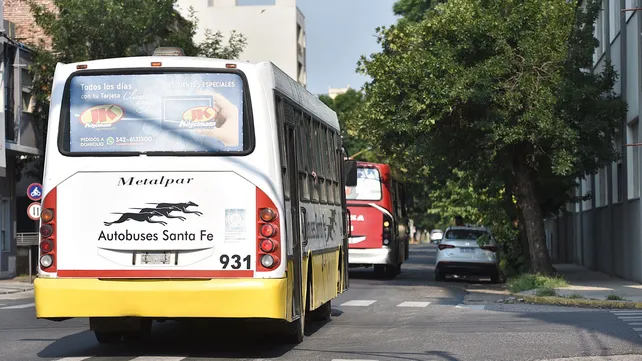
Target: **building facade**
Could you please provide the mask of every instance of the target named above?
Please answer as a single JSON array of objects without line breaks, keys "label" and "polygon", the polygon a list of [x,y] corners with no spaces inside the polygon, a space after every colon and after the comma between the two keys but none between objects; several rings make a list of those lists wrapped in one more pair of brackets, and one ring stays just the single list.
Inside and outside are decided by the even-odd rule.
[{"label": "building facade", "polygon": [[296,0],[178,0],[177,4],[181,13],[187,17],[188,8],[192,7],[200,23],[194,40],[198,43],[204,39],[206,30],[209,29],[214,32],[220,31],[227,37],[233,29],[247,37],[247,45],[240,56],[240,60],[252,62],[271,61],[294,79],[303,85],[307,86],[305,18],[296,5]]},{"label": "building facade", "polygon": [[627,118],[622,120],[622,131],[614,146],[622,152],[621,159],[613,164],[602,169],[596,174],[581,180],[575,195],[591,194],[591,199],[580,203],[568,205],[566,210],[557,217],[546,220],[547,239],[550,253],[554,261],[574,263],[615,276],[642,282],[642,212],[640,199],[642,170],[640,155],[641,148],[626,145],[640,143],[639,117],[642,110],[641,94],[642,76],[642,47],[640,43],[642,30],[642,13],[631,9],[642,7],[641,0],[603,0],[603,8],[596,22],[594,36],[601,42],[594,52],[594,71],[601,71],[606,61],[610,61],[620,76],[613,90],[628,102]]},{"label": "building facade", "polygon": [[31,63],[32,51],[18,40],[15,23],[5,20],[3,9],[7,5],[0,1],[0,64],[1,81],[0,92],[0,139],[4,140],[0,144],[0,279],[16,277],[17,245],[17,220],[19,212],[26,212],[26,209],[18,209],[17,200],[19,196],[17,192],[16,160],[20,157],[27,155],[40,155],[36,138],[36,129],[32,112],[34,104],[31,94],[31,77],[27,68]]},{"label": "building facade", "polygon": [[329,88],[328,92],[328,96],[332,99],[334,99],[339,95],[347,93],[351,88],[349,84],[347,87],[343,88]]}]

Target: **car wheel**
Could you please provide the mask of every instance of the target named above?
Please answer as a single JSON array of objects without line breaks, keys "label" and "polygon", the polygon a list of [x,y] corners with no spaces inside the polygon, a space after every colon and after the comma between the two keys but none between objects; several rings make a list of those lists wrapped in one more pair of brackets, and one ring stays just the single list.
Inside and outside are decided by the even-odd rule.
[{"label": "car wheel", "polygon": [[441,281],[445,281],[445,274],[439,268],[435,268],[435,274],[434,272],[435,281],[439,282]]},{"label": "car wheel", "polygon": [[494,270],[492,274],[491,275],[491,283],[495,284],[500,282],[500,273],[497,269],[495,272]]}]

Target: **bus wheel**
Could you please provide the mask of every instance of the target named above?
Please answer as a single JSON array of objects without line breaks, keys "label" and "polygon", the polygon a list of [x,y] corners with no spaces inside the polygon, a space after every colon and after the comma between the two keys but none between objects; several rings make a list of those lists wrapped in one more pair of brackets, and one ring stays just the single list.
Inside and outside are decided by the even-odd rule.
[{"label": "bus wheel", "polygon": [[328,301],[318,308],[312,311],[310,316],[313,321],[321,322],[325,322],[330,320],[332,311],[331,305],[331,301]]},{"label": "bus wheel", "polygon": [[390,279],[394,279],[396,276],[400,274],[400,268],[399,266],[387,265],[385,269],[385,274],[386,278]]},{"label": "bus wheel", "polygon": [[141,319],[141,325],[140,329],[123,333],[123,338],[125,342],[129,342],[133,343],[142,341],[146,339],[151,335],[152,325],[152,319]]},{"label": "bus wheel", "polygon": [[111,331],[94,331],[97,341],[102,344],[114,344],[120,342],[120,341],[123,336],[123,334],[119,332]]},{"label": "bus wheel", "polygon": [[304,337],[305,321],[305,313],[303,313],[300,318],[294,321],[287,324],[286,327],[285,338],[285,342],[289,344],[298,344],[302,342]]}]

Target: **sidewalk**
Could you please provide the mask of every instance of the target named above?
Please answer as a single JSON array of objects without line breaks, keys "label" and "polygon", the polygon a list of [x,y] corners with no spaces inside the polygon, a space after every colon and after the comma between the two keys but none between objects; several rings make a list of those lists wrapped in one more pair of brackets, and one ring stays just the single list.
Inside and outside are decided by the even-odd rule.
[{"label": "sidewalk", "polygon": [[590,269],[581,266],[570,264],[559,264],[554,266],[560,274],[567,280],[569,286],[560,288],[556,288],[558,295],[563,296],[580,295],[587,299],[606,300],[609,295],[615,295],[620,297],[627,301],[642,302],[642,284],[632,281],[628,281],[618,278],[609,276],[603,273],[589,270]]},{"label": "sidewalk", "polygon": [[18,277],[8,280],[0,280],[0,295],[7,294],[11,294],[29,291],[33,291],[33,284],[29,282],[28,277]]}]

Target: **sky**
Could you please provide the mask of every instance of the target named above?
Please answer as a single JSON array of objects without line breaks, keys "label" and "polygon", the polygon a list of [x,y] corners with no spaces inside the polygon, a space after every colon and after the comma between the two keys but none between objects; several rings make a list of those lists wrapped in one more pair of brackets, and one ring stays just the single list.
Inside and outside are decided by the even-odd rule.
[{"label": "sky", "polygon": [[392,7],[396,0],[297,0],[297,5],[305,17],[305,24],[307,40],[307,68],[308,90],[315,94],[327,94],[329,87],[336,88],[343,88],[349,85],[353,88],[358,89],[369,79],[356,73],[357,63],[361,55],[369,55],[381,49],[374,36],[375,30],[378,26],[395,24],[396,18],[392,11]]}]

